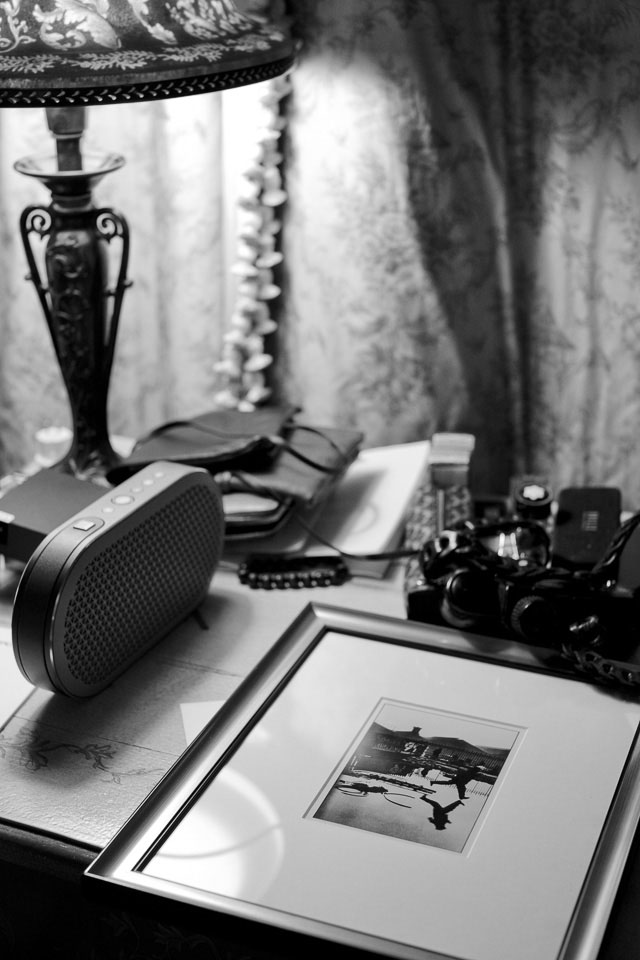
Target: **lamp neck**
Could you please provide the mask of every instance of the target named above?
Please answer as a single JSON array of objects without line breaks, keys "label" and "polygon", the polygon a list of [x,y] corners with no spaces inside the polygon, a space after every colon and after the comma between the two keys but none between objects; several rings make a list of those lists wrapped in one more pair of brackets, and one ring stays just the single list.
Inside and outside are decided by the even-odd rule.
[{"label": "lamp neck", "polygon": [[47,122],[50,132],[55,137],[59,171],[82,170],[82,159],[80,147],[81,140],[86,127],[86,108],[81,106],[71,107],[46,107]]}]

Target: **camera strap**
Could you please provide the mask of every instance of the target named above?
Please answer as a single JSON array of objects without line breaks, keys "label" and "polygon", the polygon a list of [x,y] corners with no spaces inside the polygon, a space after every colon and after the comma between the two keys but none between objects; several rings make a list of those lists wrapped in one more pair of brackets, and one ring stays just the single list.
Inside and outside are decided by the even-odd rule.
[{"label": "camera strap", "polygon": [[[587,679],[621,689],[640,691],[640,664],[624,659],[638,645],[633,630],[626,630],[640,604],[639,568],[640,548],[640,516],[639,512],[621,525],[599,563],[588,573],[565,570],[534,562],[522,562],[498,554],[485,543],[489,529],[484,525],[463,525],[425,544],[422,553],[422,570],[425,583],[440,600],[437,608],[447,623],[484,634],[505,636],[516,642],[552,649],[577,673]],[[526,608],[543,614],[542,628],[538,634],[522,627],[521,614]],[[545,642],[550,623],[555,629],[552,644]],[[616,621],[610,620],[613,609],[620,611]],[[479,599],[484,607],[472,605]],[[610,605],[603,609],[602,599]]]}]

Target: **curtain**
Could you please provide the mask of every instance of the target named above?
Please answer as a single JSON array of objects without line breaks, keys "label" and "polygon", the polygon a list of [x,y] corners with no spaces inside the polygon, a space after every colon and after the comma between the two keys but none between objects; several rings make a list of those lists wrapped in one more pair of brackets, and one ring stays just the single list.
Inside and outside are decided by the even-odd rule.
[{"label": "curtain", "polygon": [[[134,438],[169,418],[191,416],[212,407],[215,382],[214,370],[233,296],[229,270],[233,248],[234,200],[239,164],[225,111],[237,120],[233,96],[241,90],[174,101],[100,107],[89,110],[83,149],[87,162],[92,153],[120,153],[126,165],[104,178],[96,189],[94,203],[113,207],[130,223],[131,245],[128,275],[131,285],[124,297],[109,396],[109,425],[111,432]],[[21,210],[28,204],[49,205],[49,192],[35,180],[18,174],[12,166],[19,157],[52,154],[55,150],[43,110],[0,110],[0,469],[4,472],[24,466],[34,454],[34,433],[41,427],[70,425],[68,402],[34,286],[26,281],[27,266],[18,227]]]},{"label": "curtain", "polygon": [[367,445],[423,439],[438,431],[467,431],[476,437],[471,479],[477,492],[507,492],[510,477],[527,473],[545,476],[554,488],[580,484],[619,485],[628,509],[640,505],[640,7],[625,0],[455,0],[301,0],[290,7],[303,46],[289,99],[286,162],[288,200],[283,230],[285,268],[280,318],[278,370],[283,394],[302,406],[311,420],[362,428]]}]

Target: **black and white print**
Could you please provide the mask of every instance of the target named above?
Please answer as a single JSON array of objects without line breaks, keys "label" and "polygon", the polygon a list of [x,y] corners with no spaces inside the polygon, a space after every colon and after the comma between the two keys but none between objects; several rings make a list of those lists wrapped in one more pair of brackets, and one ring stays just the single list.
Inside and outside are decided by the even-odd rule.
[{"label": "black and white print", "polygon": [[407,841],[424,844],[461,853],[477,827],[521,731],[517,728],[485,720],[383,700],[361,731],[320,800],[308,813],[314,818]]}]

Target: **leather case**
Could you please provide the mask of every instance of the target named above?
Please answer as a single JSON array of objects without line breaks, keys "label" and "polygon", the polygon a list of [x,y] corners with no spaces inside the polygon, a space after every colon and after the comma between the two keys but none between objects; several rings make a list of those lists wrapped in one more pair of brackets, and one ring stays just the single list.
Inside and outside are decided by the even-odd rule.
[{"label": "leather case", "polygon": [[325,498],[338,479],[355,459],[361,447],[363,436],[359,431],[326,427],[313,429],[301,424],[290,427],[284,434],[288,444],[266,468],[258,468],[251,471],[240,471],[241,476],[256,489],[264,488],[271,495],[291,499],[298,504],[307,507],[315,506]]},{"label": "leather case", "polygon": [[295,418],[296,408],[289,406],[270,406],[247,412],[219,410],[207,413],[188,421],[171,422],[158,428],[137,443],[132,454],[109,473],[109,481],[120,481],[157,459],[201,467],[208,470],[216,479],[227,501],[241,493],[253,496],[255,504],[241,511],[225,511],[225,538],[267,536],[280,528],[287,519],[293,506],[315,507],[327,496],[338,479],[358,455],[364,435],[358,430],[310,425]]},{"label": "leather case", "polygon": [[238,468],[251,469],[268,465],[278,451],[273,438],[281,436],[287,423],[291,421],[297,408],[290,406],[269,406],[246,412],[231,410],[214,410],[188,420],[171,421],[159,426],[144,437],[137,440],[132,453],[109,471],[108,480],[115,485],[149,464],[161,460],[177,462],[206,469],[211,473]]}]

